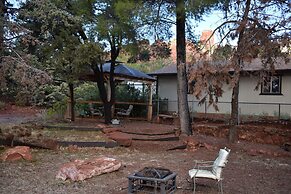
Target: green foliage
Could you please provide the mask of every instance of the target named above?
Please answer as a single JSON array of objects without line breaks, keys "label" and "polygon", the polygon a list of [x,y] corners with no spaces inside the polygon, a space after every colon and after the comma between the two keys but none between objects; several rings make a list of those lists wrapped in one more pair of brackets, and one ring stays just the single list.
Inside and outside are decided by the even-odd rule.
[{"label": "green foliage", "polygon": [[[278,119],[289,120],[291,119],[291,115],[286,112],[282,113],[281,111],[280,116],[280,118]],[[277,111],[275,111],[273,112],[274,116],[279,117],[279,112]]]},{"label": "green foliage", "polygon": [[281,119],[286,120],[290,120],[291,118],[290,114],[286,113],[281,113],[280,118]]},{"label": "green foliage", "polygon": [[132,56],[127,59],[127,62],[132,63],[140,62],[144,62],[152,60],[152,61],[158,59],[167,59],[170,57],[171,53],[170,44],[160,40],[155,41],[151,46],[148,40],[142,40],[140,41],[139,41],[135,44],[129,44],[125,46],[125,51],[127,51],[122,54],[127,54]]},{"label": "green foliage", "polygon": [[166,59],[169,58],[171,54],[170,43],[167,43],[163,41],[159,40],[155,41],[151,46],[151,54],[154,58],[159,59],[164,58],[162,59]]},{"label": "green foliage", "polygon": [[217,47],[214,51],[212,55],[213,59],[216,60],[225,60],[230,59],[233,53],[233,48],[229,45],[228,44],[226,45]]},{"label": "green foliage", "polygon": [[129,63],[128,66],[139,70],[146,73],[149,73],[162,68],[163,67],[167,66],[171,64],[173,64],[173,62],[171,58],[165,59],[160,58],[160,59],[153,60],[146,62]]},{"label": "green foliage", "polygon": [[5,108],[6,104],[5,102],[1,101],[0,102],[0,110],[3,110]]},{"label": "green foliage", "polygon": [[[88,104],[78,103],[79,100],[92,101],[100,101],[99,91],[96,84],[92,83],[84,83],[75,88],[75,98],[77,103],[76,104],[76,111],[80,116],[84,116],[89,115],[91,114],[89,105]],[[92,108],[97,108],[93,106]]]},{"label": "green foliage", "polygon": [[67,98],[64,98],[64,99],[53,104],[53,106],[47,110],[47,119],[57,119],[61,120],[64,119],[64,116],[67,109]]},{"label": "green foliage", "polygon": [[15,104],[19,106],[26,106],[30,105],[31,93],[28,91],[23,91],[25,90],[18,92],[15,98]]},{"label": "green foliage", "polygon": [[99,91],[96,84],[92,83],[84,83],[75,88],[75,99],[78,100],[90,100],[99,101],[100,99],[99,95]]},{"label": "green foliage", "polygon": [[64,84],[58,85],[48,84],[40,87],[34,92],[33,103],[34,105],[47,107],[51,107],[56,103],[62,101],[67,98],[66,94],[68,93],[68,88],[67,84],[63,83]]},{"label": "green foliage", "polygon": [[90,68],[94,68],[104,62],[104,54],[102,46],[98,43],[90,42],[85,42],[85,43],[78,46],[75,53],[75,59],[74,63],[76,63],[82,71],[87,70]]},{"label": "green foliage", "polygon": [[[117,86],[116,91],[116,100],[119,102],[139,102],[144,103],[147,101],[148,93],[147,86],[145,85],[141,85],[137,86],[137,87],[132,84],[128,83],[129,84],[121,85]],[[144,117],[146,114],[146,108],[148,108],[144,105],[134,105],[134,107],[132,113],[133,116],[140,116]],[[129,105],[127,104],[117,104],[116,107],[118,108],[127,109]]]},{"label": "green foliage", "polygon": [[15,80],[11,79],[8,78],[6,81],[5,87],[1,87],[0,90],[0,99],[3,99],[5,101],[15,102],[15,98],[19,90],[20,92],[21,88],[20,86]]},{"label": "green foliage", "polygon": [[131,1],[120,0],[114,1],[101,0],[97,0],[95,5],[97,10],[95,17],[97,24],[94,29],[99,36],[100,40],[106,40],[110,45],[111,49],[116,48],[121,48],[121,45],[125,43],[134,42],[137,36],[137,29],[135,23],[135,12],[138,5]]},{"label": "green foliage", "polygon": [[141,91],[136,88],[135,88],[133,84],[128,84],[124,85],[120,85],[116,87],[116,100],[124,102],[138,102],[144,100],[144,97]]}]

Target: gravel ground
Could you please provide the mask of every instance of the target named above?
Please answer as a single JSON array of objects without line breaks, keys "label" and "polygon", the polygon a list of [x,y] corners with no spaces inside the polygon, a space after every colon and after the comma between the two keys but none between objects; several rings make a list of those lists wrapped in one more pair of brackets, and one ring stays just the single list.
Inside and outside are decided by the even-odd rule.
[{"label": "gravel ground", "polygon": [[[177,180],[177,185],[179,188],[176,193],[191,193],[190,189],[190,183],[187,182],[187,172],[193,164],[193,160],[197,159],[212,160],[216,157],[217,150],[212,151],[202,148],[195,151],[164,151],[146,150],[142,151],[139,149],[118,147],[120,148],[84,148],[71,152],[67,149],[62,149],[58,151],[40,150],[32,150],[34,161],[4,162],[0,162],[0,193],[22,193],[20,194],[28,193],[83,193],[127,193],[127,176],[134,172],[147,166],[164,167],[178,173]],[[232,150],[228,164],[224,170],[223,174],[225,179],[223,183],[225,193],[290,193],[291,187],[290,183],[291,179],[291,158],[282,157],[250,156],[243,152]],[[120,170],[112,173],[105,174],[80,182],[61,181],[54,178],[60,165],[71,160],[97,157],[102,156],[112,157],[122,161],[123,165]],[[202,181],[198,186],[197,193],[217,193],[217,188],[213,181]]]},{"label": "gravel ground", "polygon": [[[180,144],[177,142],[148,142],[134,141],[130,148],[119,147],[115,148],[81,148],[75,149],[63,148],[57,151],[38,149],[32,149],[33,161],[0,162],[0,193],[6,194],[10,193],[17,194],[30,194],[34,193],[39,194],[47,193],[58,194],[62,193],[79,194],[85,193],[100,194],[126,194],[128,183],[127,176],[145,167],[153,166],[167,168],[177,173],[177,184],[178,188],[176,193],[181,194],[193,193],[190,189],[190,184],[187,180],[188,176],[188,171],[193,165],[195,160],[214,160],[220,147],[229,146],[231,150],[229,162],[223,172],[224,179],[223,182],[224,193],[234,194],[239,193],[255,194],[260,193],[269,194],[273,193],[288,194],[291,190],[291,161],[290,152],[283,157],[279,157],[271,153],[280,150],[279,146],[271,145],[267,145],[243,142],[233,145],[227,144],[225,139],[221,139],[207,136],[201,136],[195,135],[196,139],[203,140],[209,144],[213,143],[216,148],[210,150],[203,147],[196,150],[181,150],[165,151],[166,149]],[[84,181],[76,182],[57,180],[55,177],[60,166],[64,163],[77,159],[84,159],[103,156],[116,158],[122,162],[122,168],[115,172],[105,174],[88,179]],[[121,126],[128,131],[143,132],[152,133],[172,130],[176,127],[172,125],[159,125],[146,122],[129,122]],[[199,180],[197,189],[197,193],[217,193],[217,187],[214,181],[205,181]],[[13,123],[23,122],[23,113],[17,114],[11,111],[10,112],[4,111],[0,117],[0,122],[8,120]],[[248,154],[253,149],[270,151],[271,154],[264,152],[260,154]],[[27,113],[30,109],[22,111],[28,116],[35,115],[35,112]],[[93,120],[92,126],[96,126],[96,120]],[[4,150],[0,148],[0,154]]]}]

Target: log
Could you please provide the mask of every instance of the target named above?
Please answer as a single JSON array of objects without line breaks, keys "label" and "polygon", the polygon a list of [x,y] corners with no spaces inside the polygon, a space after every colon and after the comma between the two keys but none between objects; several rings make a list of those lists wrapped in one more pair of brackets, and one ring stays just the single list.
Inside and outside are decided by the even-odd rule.
[{"label": "log", "polygon": [[33,148],[50,149],[54,150],[58,149],[59,146],[57,141],[49,139],[30,139],[32,138],[26,139],[12,139],[0,138],[0,145],[11,146],[27,146]]},{"label": "log", "polygon": [[132,138],[132,140],[143,141],[179,141],[179,137],[175,137],[177,136],[173,137],[169,137],[157,138]]}]

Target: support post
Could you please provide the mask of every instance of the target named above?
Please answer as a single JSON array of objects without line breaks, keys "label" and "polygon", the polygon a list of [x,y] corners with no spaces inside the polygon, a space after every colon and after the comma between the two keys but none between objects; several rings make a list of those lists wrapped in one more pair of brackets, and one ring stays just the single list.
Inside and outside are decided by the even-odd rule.
[{"label": "support post", "polygon": [[74,87],[73,83],[69,83],[70,100],[71,101],[70,106],[70,111],[71,121],[75,121],[75,109],[74,111],[75,107],[74,94]]},{"label": "support post", "polygon": [[71,102],[69,101],[67,101],[67,106],[66,104],[67,108],[66,106],[65,118],[67,119],[70,119],[71,117]]},{"label": "support post", "polygon": [[281,104],[279,103],[278,117],[278,120],[282,119],[281,118]]},{"label": "support post", "polygon": [[148,83],[149,91],[150,91],[149,94],[148,109],[147,116],[147,120],[150,121],[152,120],[152,107],[153,109],[152,104],[152,98],[153,92],[152,83],[150,83],[149,85]]}]

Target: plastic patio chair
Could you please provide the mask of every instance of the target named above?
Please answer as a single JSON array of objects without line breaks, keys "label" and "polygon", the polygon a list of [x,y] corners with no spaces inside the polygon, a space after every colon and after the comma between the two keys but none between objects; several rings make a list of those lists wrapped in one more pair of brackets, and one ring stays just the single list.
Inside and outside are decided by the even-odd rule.
[{"label": "plastic patio chair", "polygon": [[122,109],[119,111],[117,113],[118,116],[129,116],[130,115],[133,108],[133,105],[129,105],[129,108],[126,110]]},{"label": "plastic patio chair", "polygon": [[99,109],[95,109],[91,103],[89,105],[90,111],[92,116],[103,116],[103,114]]},{"label": "plastic patio chair", "polygon": [[226,164],[228,160],[227,160],[231,149],[225,148],[224,149],[220,149],[218,156],[215,161],[195,161],[195,165],[193,169],[189,170],[189,176],[191,177],[193,186],[193,193],[195,193],[196,189],[196,179],[203,178],[207,179],[216,180],[217,182],[218,188],[220,193],[223,193],[222,185],[222,181],[223,179],[221,175],[222,175],[222,171]]}]

